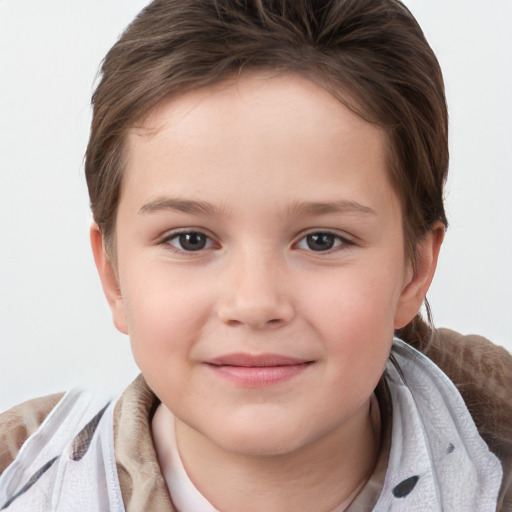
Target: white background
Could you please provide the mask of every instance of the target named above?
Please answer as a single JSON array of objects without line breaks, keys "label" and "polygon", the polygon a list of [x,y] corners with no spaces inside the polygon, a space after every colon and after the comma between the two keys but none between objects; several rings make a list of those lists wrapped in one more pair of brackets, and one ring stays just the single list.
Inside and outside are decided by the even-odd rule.
[{"label": "white background", "polygon": [[[120,390],[138,373],[130,354],[129,340],[115,331],[99,284],[88,243],[90,217],[82,162],[87,140],[90,118],[89,100],[100,61],[126,25],[147,2],[143,0],[0,0],[0,410],[26,399],[80,385],[98,385]],[[448,326],[465,333],[481,333],[512,351],[510,321],[512,309],[512,150],[512,0],[410,0],[406,2],[420,22],[444,69],[451,119],[451,166],[446,201],[450,225],[434,284],[429,295],[437,326]]]}]

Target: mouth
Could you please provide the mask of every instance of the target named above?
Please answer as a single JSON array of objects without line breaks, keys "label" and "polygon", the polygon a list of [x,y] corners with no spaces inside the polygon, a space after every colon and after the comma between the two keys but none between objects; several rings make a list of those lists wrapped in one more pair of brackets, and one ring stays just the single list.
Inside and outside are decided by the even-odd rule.
[{"label": "mouth", "polygon": [[215,375],[243,387],[263,387],[277,384],[291,379],[305,372],[314,362],[310,360],[299,359],[275,354],[268,354],[256,355],[241,353],[235,353],[218,357],[206,362],[207,365]]}]

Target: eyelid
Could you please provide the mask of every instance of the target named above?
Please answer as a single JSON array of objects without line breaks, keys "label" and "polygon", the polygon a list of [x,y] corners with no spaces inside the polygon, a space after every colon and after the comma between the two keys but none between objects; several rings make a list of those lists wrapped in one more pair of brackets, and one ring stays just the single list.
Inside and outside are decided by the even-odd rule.
[{"label": "eyelid", "polygon": [[[214,235],[206,229],[197,227],[185,227],[173,229],[167,232],[157,240],[157,245],[164,245],[168,248],[178,253],[189,254],[200,253],[213,248],[221,246]],[[326,254],[337,251],[342,247],[351,246],[356,244],[355,238],[344,233],[333,229],[314,228],[316,229],[309,229],[300,233],[292,244],[292,248],[297,248],[298,244],[304,240],[307,236],[317,234],[325,234],[333,236],[342,243],[332,248],[325,251],[317,251],[318,254]],[[178,248],[169,242],[183,234],[197,233],[203,235],[209,239],[210,246],[196,251],[188,251]],[[309,249],[302,249],[311,252],[316,252]]]},{"label": "eyelid", "polygon": [[354,238],[346,234],[346,233],[331,229],[326,229],[318,228],[316,229],[310,229],[306,231],[301,233],[297,236],[296,240],[292,245],[293,247],[297,247],[299,243],[306,239],[306,237],[311,235],[318,234],[322,234],[329,235],[334,237],[342,243],[339,244],[330,249],[323,251],[314,251],[310,249],[303,249],[303,250],[317,254],[328,254],[335,251],[339,250],[343,247],[352,246],[356,244]]},{"label": "eyelid", "polygon": [[[170,250],[174,251],[177,253],[191,255],[201,253],[213,248],[219,245],[214,236],[207,230],[203,228],[191,227],[185,227],[183,228],[178,228],[167,232],[157,240],[157,244],[165,246]],[[193,233],[199,234],[206,237],[210,243],[210,246],[194,251],[187,251],[171,244],[170,241],[175,239],[184,234],[191,234]]]}]

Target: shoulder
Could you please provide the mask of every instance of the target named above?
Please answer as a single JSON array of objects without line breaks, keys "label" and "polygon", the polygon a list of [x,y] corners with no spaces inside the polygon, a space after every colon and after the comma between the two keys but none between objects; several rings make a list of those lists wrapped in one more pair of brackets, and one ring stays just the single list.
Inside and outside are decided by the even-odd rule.
[{"label": "shoulder", "polygon": [[4,470],[15,459],[20,449],[25,442],[39,427],[51,411],[65,394],[59,393],[27,401],[12,408],[0,414],[0,475]]},{"label": "shoulder", "polygon": [[505,348],[495,345],[485,338],[477,335],[464,335],[448,329],[437,329],[434,333],[431,343],[424,349],[424,353],[440,367],[454,383],[463,397],[482,435],[492,449],[500,438],[508,440],[512,445],[512,356]]},{"label": "shoulder", "polygon": [[439,329],[434,331],[431,341],[420,350],[444,371],[459,390],[471,414],[480,434],[490,448],[501,460],[504,472],[504,478],[501,495],[503,510],[512,509],[512,356],[505,348],[495,345],[485,338],[477,335],[463,335],[450,329]]}]

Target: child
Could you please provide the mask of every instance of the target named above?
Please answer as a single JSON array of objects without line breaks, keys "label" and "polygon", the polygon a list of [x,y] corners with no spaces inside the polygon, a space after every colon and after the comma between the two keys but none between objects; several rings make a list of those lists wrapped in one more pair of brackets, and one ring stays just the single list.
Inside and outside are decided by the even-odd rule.
[{"label": "child", "polygon": [[0,426],[2,436],[0,506],[4,510],[311,511],[411,510],[480,511],[512,509],[511,379],[512,357],[485,340],[427,327],[417,315],[433,276],[446,224],[442,195],[448,165],[446,109],[440,67],[411,14],[397,0],[155,0],[139,15],[104,59],[102,79],[93,97],[94,115],[86,158],[86,173],[94,219],[90,243],[117,329],[129,335],[141,375],[117,401],[75,392],[22,405],[4,414]]}]

